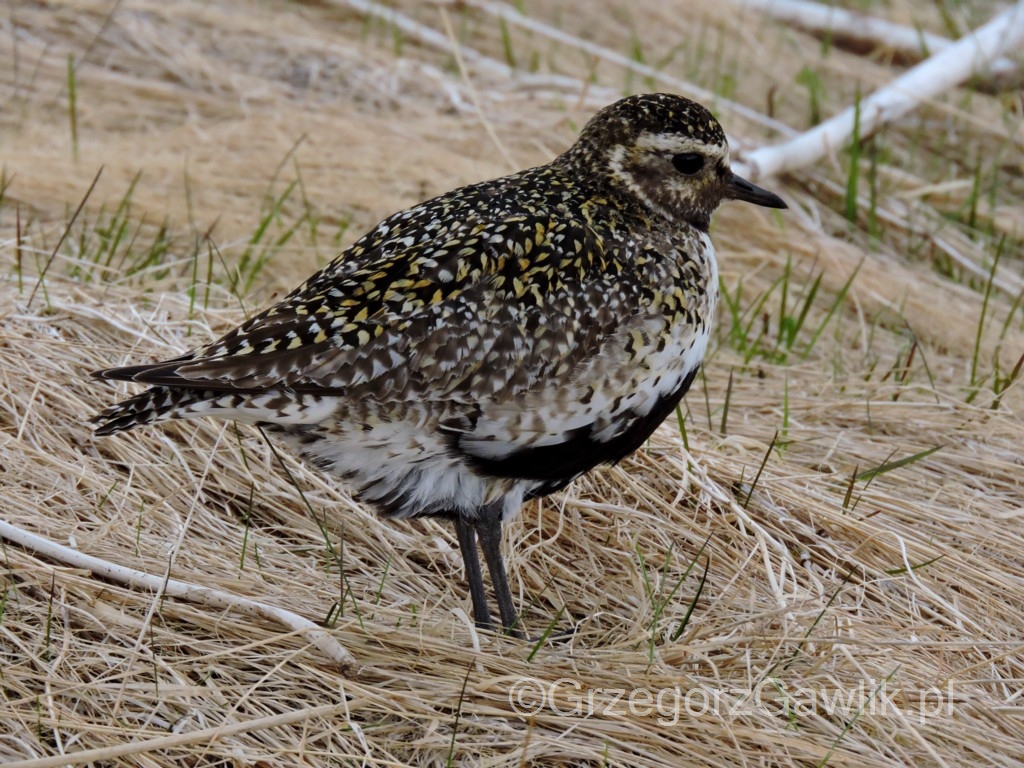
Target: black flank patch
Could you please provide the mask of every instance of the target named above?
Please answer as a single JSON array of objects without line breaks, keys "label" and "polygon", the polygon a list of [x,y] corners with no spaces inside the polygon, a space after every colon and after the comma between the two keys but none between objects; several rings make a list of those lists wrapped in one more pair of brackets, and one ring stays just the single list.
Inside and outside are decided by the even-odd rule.
[{"label": "black flank patch", "polygon": [[589,426],[574,430],[561,444],[525,449],[502,459],[486,459],[460,451],[456,440],[452,446],[473,466],[485,474],[501,477],[546,481],[544,486],[531,494],[530,498],[547,495],[563,488],[579,476],[601,463],[616,463],[639,448],[676,407],[691,385],[700,367],[689,372],[676,390],[659,401],[647,415],[635,419],[624,432],[611,441],[601,442],[593,439],[593,428]]}]

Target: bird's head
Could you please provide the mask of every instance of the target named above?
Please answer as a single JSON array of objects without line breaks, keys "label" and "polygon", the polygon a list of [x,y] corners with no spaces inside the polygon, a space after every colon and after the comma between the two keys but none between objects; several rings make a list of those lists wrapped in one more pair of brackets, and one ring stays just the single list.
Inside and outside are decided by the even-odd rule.
[{"label": "bird's head", "polygon": [[646,210],[675,222],[685,222],[703,231],[708,229],[711,215],[723,201],[734,199],[774,208],[787,208],[785,202],[776,195],[749,182],[733,173],[729,165],[727,140],[719,123],[706,108],[686,98],[669,94],[645,94],[622,99],[601,110],[587,123],[575,145],[563,156],[595,180],[599,179],[620,195],[625,194]]}]

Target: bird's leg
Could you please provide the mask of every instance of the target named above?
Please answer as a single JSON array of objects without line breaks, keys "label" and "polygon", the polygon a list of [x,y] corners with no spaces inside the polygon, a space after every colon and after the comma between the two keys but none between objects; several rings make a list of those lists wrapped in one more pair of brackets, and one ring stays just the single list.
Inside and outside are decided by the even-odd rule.
[{"label": "bird's leg", "polygon": [[456,511],[454,521],[456,533],[463,559],[473,605],[474,620],[477,627],[482,629],[494,631],[494,626],[487,602],[487,597],[477,551],[476,534],[473,524],[465,519]]},{"label": "bird's leg", "polygon": [[489,571],[504,629],[507,634],[521,639],[525,636],[518,628],[519,618],[515,609],[501,551],[501,520],[504,504],[496,503],[484,506],[474,524]]}]

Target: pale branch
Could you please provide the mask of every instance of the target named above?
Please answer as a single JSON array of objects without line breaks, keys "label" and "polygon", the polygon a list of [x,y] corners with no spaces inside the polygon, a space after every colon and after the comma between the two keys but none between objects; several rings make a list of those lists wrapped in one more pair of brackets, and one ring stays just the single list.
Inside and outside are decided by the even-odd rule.
[{"label": "pale branch", "polygon": [[152,575],[98,558],[59,544],[15,526],[0,519],[0,538],[10,541],[70,567],[86,570],[100,578],[129,587],[147,590],[157,595],[164,595],[214,608],[235,610],[251,617],[259,617],[277,622],[300,634],[338,665],[346,673],[350,673],[358,666],[355,658],[322,627],[311,621],[292,612],[220,591],[160,576]]},{"label": "pale branch", "polygon": [[[881,47],[893,51],[910,60],[919,61],[954,44],[952,40],[936,34],[809,0],[733,0],[740,6],[757,10],[776,19],[814,34],[837,42],[859,46]],[[984,84],[992,89],[1004,90],[1019,82],[1021,71],[1020,63],[1006,57],[998,57],[991,61],[987,69],[978,74],[985,78]]]},{"label": "pale branch", "polygon": [[852,137],[857,121],[860,137],[869,136],[883,125],[899,118],[927,100],[936,97],[988,68],[991,62],[1024,43],[1024,0],[994,17],[991,21],[905,73],[861,101],[810,130],[780,145],[764,147],[746,153],[736,165],[745,175],[754,180],[787,172],[810,165],[843,146]]}]

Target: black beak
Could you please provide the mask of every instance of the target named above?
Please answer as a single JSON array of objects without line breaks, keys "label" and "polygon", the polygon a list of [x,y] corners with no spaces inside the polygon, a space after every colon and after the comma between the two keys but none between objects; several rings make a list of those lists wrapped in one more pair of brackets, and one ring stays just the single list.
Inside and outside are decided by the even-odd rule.
[{"label": "black beak", "polygon": [[725,186],[726,191],[725,198],[749,202],[764,207],[786,209],[787,205],[779,196],[744,179],[731,171]]}]

